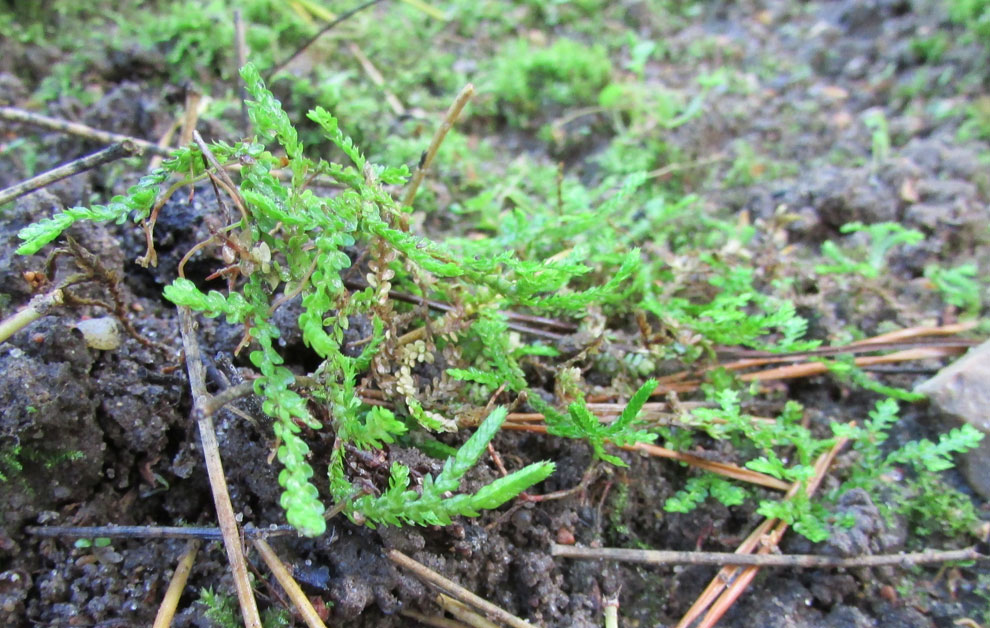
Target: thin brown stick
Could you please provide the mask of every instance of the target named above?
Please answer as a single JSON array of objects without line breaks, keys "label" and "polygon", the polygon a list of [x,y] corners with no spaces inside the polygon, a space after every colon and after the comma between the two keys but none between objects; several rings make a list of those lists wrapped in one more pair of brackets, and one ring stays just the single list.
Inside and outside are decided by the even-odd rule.
[{"label": "thin brown stick", "polygon": [[181,334],[194,404],[193,415],[199,427],[201,443],[217,513],[218,523],[221,530],[237,593],[245,628],[261,628],[261,621],[249,579],[235,514],[230,499],[219,453],[219,447],[211,415],[205,409],[210,396],[205,387],[205,375],[192,312],[187,306],[179,306],[179,313]]},{"label": "thin brown stick", "polygon": [[[634,445],[621,446],[623,450],[645,453],[652,456],[676,460],[730,478],[778,490],[787,490],[791,485],[771,476],[727,463],[715,462],[696,456],[645,443],[638,443]],[[546,434],[548,428],[544,425],[514,424],[505,423],[501,428],[519,431],[527,431]]]},{"label": "thin brown stick", "polygon": [[366,74],[375,85],[381,89],[388,105],[397,116],[402,116],[406,114],[406,110],[404,106],[395,95],[387,88],[385,80],[383,76],[377,68],[358,46],[353,42],[347,42],[348,49],[357,60]]},{"label": "thin brown stick", "polygon": [[534,628],[532,624],[521,619],[480,597],[402,553],[397,550],[390,550],[387,554],[388,558],[397,565],[412,572],[415,576],[461,601],[480,611],[488,617],[509,625],[515,628]]},{"label": "thin brown stick", "polygon": [[474,628],[500,628],[499,625],[478,614],[465,604],[449,596],[438,592],[436,600],[439,605],[447,612],[455,617],[465,624]]},{"label": "thin brown stick", "polygon": [[12,107],[4,106],[0,108],[0,119],[37,126],[62,133],[70,134],[106,144],[129,141],[149,153],[169,157],[172,149],[164,149],[152,142],[142,139],[116,133],[107,132],[85,125],[54,118]]},{"label": "thin brown stick", "polygon": [[220,391],[205,402],[204,409],[210,415],[214,414],[224,406],[240,398],[248,395],[253,392],[253,381],[245,381]]},{"label": "thin brown stick", "polygon": [[185,551],[178,564],[171,579],[165,595],[156,615],[153,628],[169,628],[174,617],[175,611],[193,565],[201,542],[197,540],[190,540]]},{"label": "thin brown stick", "polygon": [[327,628],[317,613],[312,604],[288,570],[271,547],[262,539],[255,539],[253,543],[258,552],[294,605],[296,609],[310,628]]},{"label": "thin brown stick", "polygon": [[[927,347],[921,348],[909,349],[881,356],[865,356],[854,359],[854,365],[859,367],[949,356],[961,353],[964,349],[960,347]],[[820,362],[807,362],[799,364],[773,368],[755,372],[745,373],[739,376],[742,381],[764,381],[808,377],[828,372],[828,365]]]},{"label": "thin brown stick", "polygon": [[977,328],[978,321],[963,322],[933,327],[929,326],[906,328],[883,334],[851,343],[850,344],[856,346],[871,344],[906,341],[911,338],[933,336],[954,335]]},{"label": "thin brown stick", "polygon": [[474,92],[474,86],[469,83],[460,92],[447,112],[441,125],[437,130],[423,160],[408,187],[401,206],[410,206],[425,175],[446,135],[453,126],[464,107]]},{"label": "thin brown stick", "polygon": [[238,187],[234,183],[227,172],[217,159],[198,131],[192,130],[192,138],[200,149],[203,155],[216,171],[216,175],[224,186],[228,194],[237,206],[242,216],[245,226],[249,221],[248,214],[245,203],[238,191]]},{"label": "thin brown stick", "polygon": [[100,151],[70,162],[0,191],[0,205],[64,179],[119,159],[141,154],[141,148],[129,140],[114,144]]},{"label": "thin brown stick", "polygon": [[774,477],[731,464],[712,461],[696,456],[672,450],[659,446],[646,443],[638,443],[634,445],[621,446],[621,448],[628,451],[639,451],[655,457],[661,457],[679,461],[730,478],[778,490],[787,490],[791,485]]},{"label": "thin brown stick", "polygon": [[981,554],[973,547],[961,550],[930,550],[912,553],[860,556],[847,558],[804,554],[791,555],[781,554],[744,554],[724,552],[703,552],[629,549],[625,548],[594,548],[555,544],[551,545],[551,555],[556,557],[593,560],[607,560],[654,565],[686,564],[693,565],[734,565],[768,567],[813,568],[828,568],[837,569],[863,567],[896,566],[907,568],[920,564],[954,561],[990,560],[990,556]]}]

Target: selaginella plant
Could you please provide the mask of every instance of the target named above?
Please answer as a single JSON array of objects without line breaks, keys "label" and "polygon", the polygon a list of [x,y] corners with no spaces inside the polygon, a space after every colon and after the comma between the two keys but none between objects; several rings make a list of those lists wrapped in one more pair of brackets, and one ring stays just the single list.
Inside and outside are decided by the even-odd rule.
[{"label": "selaginella plant", "polygon": [[[450,408],[422,393],[411,372],[444,350],[453,357],[463,347],[480,345],[495,368],[490,370],[513,391],[526,387],[515,358],[505,350],[503,306],[586,302],[588,294],[553,295],[573,276],[587,270],[578,263],[522,262],[509,255],[466,258],[408,231],[405,213],[384,186],[405,183],[409,170],[369,164],[327,111],[317,107],[308,116],[351,162],[348,166],[307,157],[293,124],[250,64],[241,71],[252,99],[247,105],[256,132],[265,139],[275,138],[285,157],[275,155],[259,142],[215,143],[210,150],[221,167],[240,164],[240,182],[228,194],[239,212],[217,240],[234,252],[239,277],[226,291],[204,290],[182,275],[165,288],[165,297],[174,303],[245,327],[245,343],[251,342],[250,360],[260,373],[253,383],[265,413],[273,418],[281,470],[282,504],[290,523],[307,536],[325,531],[324,510],[309,462],[310,448],[300,435],[303,427],[322,428],[308,407],[313,401],[325,407],[336,436],[329,467],[329,493],[350,518],[369,523],[444,524],[454,515],[476,515],[480,509],[494,508],[553,473],[552,462],[536,462],[489,484],[473,494],[450,496],[467,470],[474,465],[506,417],[505,408],[494,408],[462,447],[450,455],[437,477],[423,476],[419,490],[413,490],[408,467],[392,463],[389,487],[380,494],[362,494],[348,474],[346,458],[395,442],[413,426],[446,431],[457,429],[456,419],[440,412]],[[105,221],[147,220],[153,208],[164,205],[164,185],[175,176],[183,179],[168,191],[207,178],[206,158],[196,146],[182,149],[123,195],[102,206],[71,208],[21,231],[20,253],[33,254],[78,220]],[[455,307],[426,334],[426,341],[406,342],[399,334],[395,304],[388,298],[394,281],[424,296],[443,297],[456,294]],[[274,345],[281,332],[272,322],[274,310],[294,298],[301,298],[302,310],[297,322],[305,344],[321,361],[307,379],[308,393],[302,395],[295,376]],[[346,355],[342,348],[345,330],[357,316],[372,321],[373,332],[358,356]],[[397,414],[385,407],[365,405],[357,392],[358,377],[370,377],[397,402]],[[361,249],[367,260],[366,288],[346,290],[341,273],[354,262],[345,250]],[[315,177],[330,178],[340,189],[330,196],[320,196],[306,186]],[[285,184],[273,171],[283,166],[292,176]],[[445,374],[443,385],[449,388],[460,383]]]}]

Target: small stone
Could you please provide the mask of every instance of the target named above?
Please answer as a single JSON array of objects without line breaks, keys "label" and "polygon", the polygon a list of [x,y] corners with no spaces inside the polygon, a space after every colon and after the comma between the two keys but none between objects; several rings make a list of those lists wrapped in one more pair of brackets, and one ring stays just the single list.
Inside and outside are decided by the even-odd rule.
[{"label": "small stone", "polygon": [[120,347],[122,340],[119,325],[116,319],[112,317],[101,317],[79,321],[74,327],[80,331],[88,347],[99,350],[114,350]]},{"label": "small stone", "polygon": [[990,404],[990,340],[968,351],[966,355],[942,370],[932,378],[916,387],[916,391],[929,397],[933,403],[946,413],[955,415],[985,433],[990,433],[990,413],[986,412]]},{"label": "small stone", "polygon": [[961,454],[960,470],[974,490],[985,498],[990,498],[990,420],[990,413],[986,412],[990,404],[990,340],[970,350],[964,357],[942,370],[935,376],[915,388],[916,392],[924,393],[943,412],[961,419],[987,435],[977,448]]}]

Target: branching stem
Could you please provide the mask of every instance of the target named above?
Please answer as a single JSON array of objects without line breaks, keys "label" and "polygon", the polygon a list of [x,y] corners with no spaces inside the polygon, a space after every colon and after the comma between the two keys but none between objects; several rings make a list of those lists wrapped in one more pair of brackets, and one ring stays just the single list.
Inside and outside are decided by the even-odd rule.
[{"label": "branching stem", "polygon": [[192,312],[187,306],[178,307],[181,334],[194,404],[193,414],[199,427],[201,442],[219,523],[233,576],[243,619],[246,628],[261,628],[260,618],[249,579],[242,545],[222,466],[212,415],[206,410],[210,397],[205,386],[205,375]]}]

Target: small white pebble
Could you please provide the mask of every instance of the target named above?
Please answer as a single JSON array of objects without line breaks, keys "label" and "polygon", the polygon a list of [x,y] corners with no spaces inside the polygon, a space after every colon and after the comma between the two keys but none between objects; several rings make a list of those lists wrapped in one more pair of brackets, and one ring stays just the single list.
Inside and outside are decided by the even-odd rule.
[{"label": "small white pebble", "polygon": [[88,319],[80,321],[73,326],[82,333],[87,346],[93,349],[104,350],[114,350],[120,347],[122,341],[120,327],[116,319],[112,317],[99,317],[101,318]]}]

